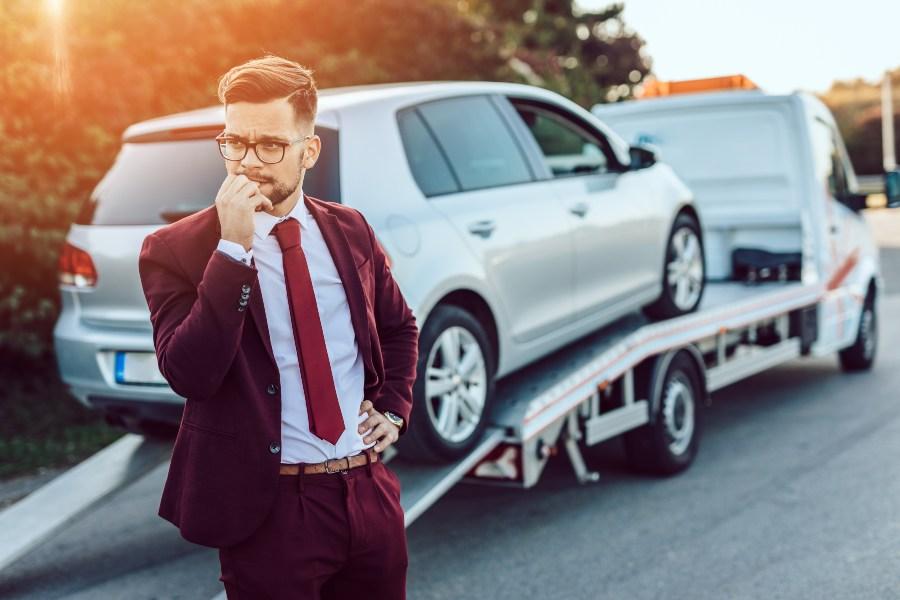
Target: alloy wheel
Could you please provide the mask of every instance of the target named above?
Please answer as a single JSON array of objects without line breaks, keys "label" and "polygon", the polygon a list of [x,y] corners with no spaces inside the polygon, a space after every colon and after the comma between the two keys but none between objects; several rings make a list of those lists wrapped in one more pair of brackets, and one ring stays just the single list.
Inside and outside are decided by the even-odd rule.
[{"label": "alloy wheel", "polygon": [[487,369],[482,349],[472,334],[464,327],[452,326],[442,332],[429,351],[425,384],[425,397],[428,414],[436,431],[447,441],[458,442],[470,436],[477,426],[484,410],[487,391]]}]

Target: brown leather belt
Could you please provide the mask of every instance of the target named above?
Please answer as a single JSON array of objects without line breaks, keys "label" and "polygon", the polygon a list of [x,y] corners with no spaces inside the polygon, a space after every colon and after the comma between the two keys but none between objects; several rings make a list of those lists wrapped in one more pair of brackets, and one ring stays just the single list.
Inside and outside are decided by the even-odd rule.
[{"label": "brown leather belt", "polygon": [[[366,465],[367,461],[366,454],[369,454],[372,463],[378,462],[378,452],[369,447],[359,454],[353,456],[327,460],[319,463],[309,464],[305,464],[303,472],[307,474],[330,473],[345,473],[350,469]],[[295,475],[299,473],[299,464],[280,464],[280,474]]]}]

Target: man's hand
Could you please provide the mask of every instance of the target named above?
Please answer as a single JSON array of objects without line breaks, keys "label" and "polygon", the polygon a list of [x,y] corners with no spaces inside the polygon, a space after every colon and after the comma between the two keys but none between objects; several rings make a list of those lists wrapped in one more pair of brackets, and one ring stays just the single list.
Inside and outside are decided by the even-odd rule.
[{"label": "man's hand", "polygon": [[240,243],[248,252],[251,248],[254,229],[253,215],[259,206],[264,210],[272,210],[273,206],[270,200],[259,191],[259,184],[249,179],[244,175],[236,175],[229,173],[221,185],[216,197],[215,202],[221,227],[221,235],[222,239]]},{"label": "man's hand", "polygon": [[399,438],[399,428],[389,421],[386,416],[374,409],[373,403],[366,398],[361,405],[360,414],[369,413],[369,418],[359,424],[359,433],[365,434],[364,441],[367,445],[377,439],[378,441],[373,448],[376,452],[382,452],[389,446]]}]

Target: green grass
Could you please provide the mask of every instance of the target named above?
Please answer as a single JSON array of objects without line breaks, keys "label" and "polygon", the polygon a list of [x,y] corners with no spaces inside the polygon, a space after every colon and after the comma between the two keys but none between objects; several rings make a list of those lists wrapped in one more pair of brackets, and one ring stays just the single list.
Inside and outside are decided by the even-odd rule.
[{"label": "green grass", "polygon": [[42,468],[64,467],[76,464],[122,436],[125,431],[107,425],[102,417],[86,408],[70,395],[60,378],[54,361],[50,359],[31,361],[13,359],[3,360],[0,366],[0,467],[0,480],[35,473]]}]

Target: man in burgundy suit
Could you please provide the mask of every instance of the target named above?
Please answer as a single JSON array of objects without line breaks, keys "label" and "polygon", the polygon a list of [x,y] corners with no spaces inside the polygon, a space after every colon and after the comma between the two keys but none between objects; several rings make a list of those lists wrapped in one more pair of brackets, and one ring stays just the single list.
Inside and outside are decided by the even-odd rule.
[{"label": "man in burgundy suit", "polygon": [[219,96],[226,108],[225,129],[217,139],[228,172],[212,206],[148,235],[143,244],[138,267],[150,313],[159,368],[174,391],[187,399],[158,514],[178,526],[185,540],[219,549],[222,582],[230,599],[291,598],[405,599],[407,549],[399,480],[379,455],[407,429],[418,355],[418,329],[371,227],[357,209],[307,196],[301,191],[305,170],[314,166],[323,143],[314,131],[318,94],[310,71],[295,62],[267,55],[231,69],[219,82]]}]

